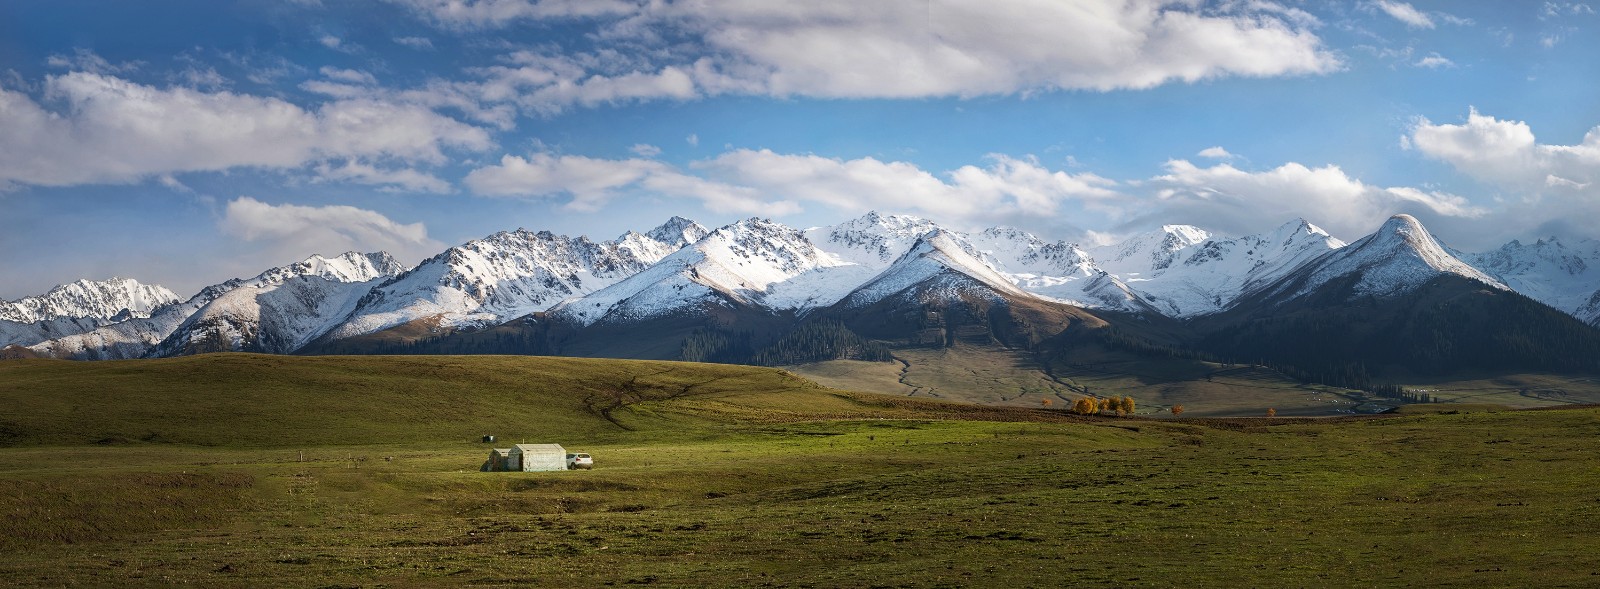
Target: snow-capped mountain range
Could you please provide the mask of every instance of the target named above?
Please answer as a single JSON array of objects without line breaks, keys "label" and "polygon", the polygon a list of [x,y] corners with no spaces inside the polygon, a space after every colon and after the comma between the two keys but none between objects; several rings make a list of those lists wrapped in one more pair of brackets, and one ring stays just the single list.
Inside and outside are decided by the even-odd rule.
[{"label": "snow-capped mountain range", "polygon": [[1334,280],[1350,278],[1359,296],[1398,297],[1442,274],[1462,276],[1494,289],[1516,291],[1592,325],[1600,323],[1600,242],[1567,243],[1554,238],[1529,244],[1514,241],[1493,252],[1465,254],[1447,248],[1410,215],[1396,215],[1373,234],[1348,245],[1306,221],[1295,220],[1260,235],[1221,237],[1189,225],[1170,225],[1105,246],[1052,241],[1009,227],[962,234],[917,217],[872,213],[834,226],[800,229],[754,218],[712,230],[679,216],[646,233],[628,232],[609,242],[517,229],[454,246],[408,270],[384,253],[348,253],[332,258],[317,257],[206,288],[185,301],[163,288],[125,279],[65,284],[44,295],[0,303],[0,347],[17,344],[38,355],[82,359],[134,358],[232,350],[291,353],[316,343],[358,338],[400,328],[443,333],[483,329],[532,315],[577,325],[616,324],[731,305],[801,316],[820,309],[862,307],[902,295],[1026,298],[1106,312],[1157,315],[1182,320],[1220,313],[1248,298],[1294,299]]}]

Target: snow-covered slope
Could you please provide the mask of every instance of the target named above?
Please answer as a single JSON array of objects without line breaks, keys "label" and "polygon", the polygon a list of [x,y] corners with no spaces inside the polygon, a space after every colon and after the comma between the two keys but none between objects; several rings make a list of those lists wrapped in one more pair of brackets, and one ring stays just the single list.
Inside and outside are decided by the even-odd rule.
[{"label": "snow-covered slope", "polygon": [[1556,236],[1529,244],[1513,241],[1492,252],[1463,255],[1462,259],[1520,293],[1593,325],[1600,326],[1600,266],[1600,241],[1582,240],[1569,245]]},{"label": "snow-covered slope", "polygon": [[0,320],[22,323],[32,323],[56,319],[95,319],[108,322],[147,317],[156,309],[180,301],[179,296],[160,285],[146,285],[132,279],[113,278],[105,281],[81,280],[53,288],[46,294],[24,298],[14,301],[0,301]]},{"label": "snow-covered slope", "polygon": [[1167,268],[1179,261],[1184,250],[1204,242],[1211,237],[1210,233],[1194,226],[1184,225],[1165,225],[1158,230],[1135,235],[1117,244],[1090,248],[1088,252],[1099,268],[1116,275],[1131,283],[1149,273]]},{"label": "snow-covered slope", "polygon": [[221,351],[240,351],[274,353],[291,353],[327,331],[353,311],[357,302],[378,283],[400,273],[396,266],[393,271],[362,281],[347,281],[316,275],[298,275],[276,282],[244,286],[231,290],[200,308],[148,355],[162,357]]},{"label": "snow-covered slope", "polygon": [[819,248],[832,254],[842,260],[879,271],[887,267],[910,249],[922,235],[941,228],[930,221],[909,215],[886,215],[873,211],[861,217],[832,226],[812,228],[805,231],[805,237]]},{"label": "snow-covered slope", "polygon": [[1308,294],[1337,279],[1359,275],[1353,286],[1353,295],[1385,298],[1407,293],[1442,275],[1451,274],[1478,281],[1493,288],[1509,290],[1504,284],[1454,256],[1411,215],[1400,214],[1392,217],[1376,232],[1345,247],[1326,253],[1302,266],[1292,274],[1263,288],[1268,296],[1288,300]]},{"label": "snow-covered slope", "polygon": [[116,322],[148,317],[159,308],[179,302],[177,295],[159,285],[146,285],[132,279],[113,278],[105,281],[81,280],[53,288],[48,293],[12,301],[0,301],[0,348],[12,345],[28,346],[52,339],[83,333]]},{"label": "snow-covered slope", "polygon": [[1175,239],[1158,241],[1147,237],[1135,241],[1145,243],[1157,242],[1179,247],[1175,250],[1155,249],[1150,256],[1135,256],[1139,260],[1152,260],[1151,267],[1137,267],[1124,260],[1112,267],[1120,266],[1128,285],[1142,294],[1162,315],[1183,318],[1213,313],[1226,309],[1244,293],[1274,282],[1312,259],[1347,245],[1314,225],[1298,218],[1268,233],[1234,238],[1209,237],[1191,244],[1178,235],[1193,236],[1197,233],[1187,231],[1174,235]]},{"label": "snow-covered slope", "polygon": [[844,308],[855,308],[870,305],[916,288],[924,292],[932,291],[943,297],[952,299],[967,296],[993,297],[1000,294],[1018,297],[1033,297],[980,258],[981,254],[957,235],[940,229],[921,236],[910,249],[885,270],[849,294],[843,301]]},{"label": "snow-covered slope", "polygon": [[584,325],[602,321],[624,321],[657,317],[675,312],[690,311],[707,304],[734,304],[771,309],[796,309],[831,304],[870,276],[871,270],[819,249],[799,231],[765,219],[748,219],[717,229],[695,243],[672,254],[653,267],[588,296],[563,304],[555,313]]},{"label": "snow-covered slope", "polygon": [[499,233],[451,248],[425,261],[411,271],[372,290],[347,320],[328,332],[328,338],[339,339],[368,334],[421,319],[435,319],[443,327],[482,327],[550,308],[563,301],[599,291],[654,265],[707,230],[691,221],[677,217],[646,234],[628,232],[615,241],[595,242],[589,239],[522,230]]},{"label": "snow-covered slope", "polygon": [[314,277],[332,281],[369,281],[397,274],[404,268],[388,254],[382,252],[367,254],[350,252],[334,258],[315,256],[294,264],[271,269],[253,278],[232,280],[208,287],[185,302],[160,307],[150,317],[129,320],[104,326],[89,332],[52,339],[28,347],[34,351],[47,356],[77,359],[121,359],[142,357],[151,354],[153,348],[186,324],[191,317],[214,301],[242,288],[260,288],[279,284],[296,277]]}]

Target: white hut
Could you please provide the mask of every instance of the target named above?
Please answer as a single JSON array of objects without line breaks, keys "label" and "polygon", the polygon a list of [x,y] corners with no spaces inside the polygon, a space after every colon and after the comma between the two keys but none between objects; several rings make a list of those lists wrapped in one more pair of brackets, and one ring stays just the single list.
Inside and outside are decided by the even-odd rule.
[{"label": "white hut", "polygon": [[516,444],[508,451],[507,462],[508,470],[517,471],[563,471],[567,469],[566,451],[560,444]]}]

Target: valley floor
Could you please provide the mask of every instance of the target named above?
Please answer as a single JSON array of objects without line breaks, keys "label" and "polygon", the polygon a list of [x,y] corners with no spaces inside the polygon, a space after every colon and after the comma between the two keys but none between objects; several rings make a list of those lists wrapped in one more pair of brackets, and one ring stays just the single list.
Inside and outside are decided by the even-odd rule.
[{"label": "valley floor", "polygon": [[10,586],[621,586],[1205,586],[1593,586],[1600,577],[1600,492],[1592,483],[1600,448],[1600,409],[1432,414],[1359,420],[1283,422],[1103,420],[1026,422],[908,419],[711,424],[568,446],[596,455],[596,470],[548,473],[478,473],[486,446],[466,442],[258,449],[147,444],[0,448],[0,579]]}]

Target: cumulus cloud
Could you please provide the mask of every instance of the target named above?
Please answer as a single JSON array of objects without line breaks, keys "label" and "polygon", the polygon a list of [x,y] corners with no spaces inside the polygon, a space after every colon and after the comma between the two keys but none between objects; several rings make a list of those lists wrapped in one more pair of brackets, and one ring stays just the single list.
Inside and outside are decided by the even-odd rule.
[{"label": "cumulus cloud", "polygon": [[1451,60],[1442,56],[1436,52],[1422,58],[1412,65],[1431,69],[1454,68],[1456,64]]},{"label": "cumulus cloud", "polygon": [[848,160],[805,154],[782,154],[767,150],[739,149],[690,164],[688,171],[648,159],[611,160],[565,155],[535,154],[529,157],[505,156],[499,163],[472,171],[464,181],[471,190],[481,195],[533,197],[570,196],[569,208],[595,211],[624,190],[697,200],[713,211],[781,215],[798,212],[803,203],[816,203],[841,212],[856,213],[875,208],[913,212],[957,222],[980,223],[1053,215],[1069,200],[1090,207],[1108,207],[1119,197],[1113,181],[1089,173],[1075,174],[1045,169],[1034,159],[992,155],[988,166],[965,166],[938,176],[907,162],[883,161],[870,157]]},{"label": "cumulus cloud", "polygon": [[1591,128],[1577,145],[1540,144],[1529,124],[1522,121],[1502,120],[1470,108],[1466,121],[1459,124],[1435,124],[1421,117],[1405,140],[1405,144],[1427,157],[1445,162],[1463,173],[1499,190],[1506,203],[1504,212],[1497,216],[1505,226],[1499,230],[1525,236],[1531,231],[1600,237],[1600,230],[1590,221],[1600,216],[1600,126]]},{"label": "cumulus cloud", "polygon": [[1375,7],[1391,17],[1403,23],[1412,28],[1430,29],[1435,28],[1435,24],[1429,16],[1408,3],[1388,0],[1378,0],[1374,3]]},{"label": "cumulus cloud", "polygon": [[522,19],[593,18],[599,21],[598,47],[589,52],[514,53],[509,64],[479,69],[478,97],[487,102],[512,102],[546,115],[566,108],[647,100],[683,100],[724,94],[842,98],[970,97],[1061,90],[1144,89],[1164,84],[1227,77],[1266,77],[1328,73],[1343,67],[1312,30],[1320,23],[1304,11],[1262,1],[1204,6],[1168,0],[1103,0],[985,4],[913,1],[768,3],[721,0],[669,3],[400,0],[437,22],[460,26],[495,27]]},{"label": "cumulus cloud", "polygon": [[1090,173],[1073,174],[1046,169],[1033,159],[991,154],[988,166],[965,165],[940,177],[908,162],[883,161],[870,157],[847,160],[807,154],[781,154],[768,150],[737,149],[690,166],[722,182],[753,188],[757,192],[796,201],[820,203],[844,212],[861,212],[875,208],[910,211],[936,218],[976,222],[1055,214],[1063,202],[1074,201],[1090,206],[1116,199],[1115,182]]},{"label": "cumulus cloud", "polygon": [[405,259],[441,249],[441,244],[429,237],[424,223],[402,224],[374,211],[350,206],[310,206],[287,204],[270,204],[248,196],[241,196],[228,203],[218,225],[224,234],[246,241],[266,243],[270,249],[283,251],[277,256],[286,259],[297,259],[311,253],[335,254],[347,251],[388,251]]},{"label": "cumulus cloud", "polygon": [[1425,156],[1446,162],[1466,174],[1491,183],[1528,199],[1536,199],[1551,189],[1586,190],[1600,178],[1600,126],[1590,129],[1578,145],[1552,145],[1539,143],[1529,125],[1522,121],[1499,120],[1492,116],[1481,114],[1474,108],[1469,110],[1467,120],[1461,124],[1435,124],[1425,118],[1419,119],[1407,139],[1407,143]]},{"label": "cumulus cloud", "polygon": [[1216,159],[1231,159],[1236,156],[1229,152],[1224,148],[1220,146],[1214,146],[1202,150],[1196,154],[1201,157]]},{"label": "cumulus cloud", "polygon": [[287,169],[336,158],[361,158],[411,162],[444,163],[446,149],[484,150],[494,145],[487,132],[420,106],[367,98],[335,100],[307,109],[277,98],[221,91],[209,92],[183,87],[157,88],[102,74],[77,72],[46,79],[43,103],[23,93],[0,88],[0,166],[0,183],[57,186],[97,183],[126,183],[161,174],[224,170],[240,167]]},{"label": "cumulus cloud", "polygon": [[1395,213],[1424,211],[1447,217],[1479,217],[1487,212],[1457,195],[1408,187],[1382,187],[1370,185],[1351,177],[1336,165],[1313,168],[1291,162],[1270,170],[1258,172],[1242,170],[1225,163],[1203,168],[1185,160],[1172,160],[1165,165],[1167,173],[1148,180],[1145,185],[1153,189],[1164,217],[1236,234],[1260,232],[1262,219],[1287,219],[1303,217],[1327,228],[1338,236],[1351,237],[1363,235]]},{"label": "cumulus cloud", "polygon": [[652,158],[660,154],[662,150],[658,147],[650,144],[639,143],[630,147],[630,151],[644,158]]},{"label": "cumulus cloud", "polygon": [[526,158],[509,155],[503,157],[499,163],[473,170],[463,181],[475,193],[488,196],[544,198],[565,195],[572,197],[566,206],[573,210],[596,211],[624,190],[641,190],[667,196],[699,200],[711,211],[747,214],[762,213],[781,215],[798,211],[793,202],[768,202],[748,188],[728,185],[685,174],[673,167],[657,161],[645,159],[612,160],[569,155],[558,156],[540,153]]},{"label": "cumulus cloud", "polygon": [[1600,177],[1600,126],[1593,127],[1576,146],[1552,146],[1537,141],[1529,124],[1518,120],[1503,120],[1478,113],[1478,109],[1468,109],[1466,123],[1437,125],[1424,118],[1419,119],[1405,142],[1423,155],[1447,163],[1463,173],[1499,187],[1527,202],[1537,202],[1545,197],[1572,197],[1594,203],[1600,195],[1595,183]]}]

